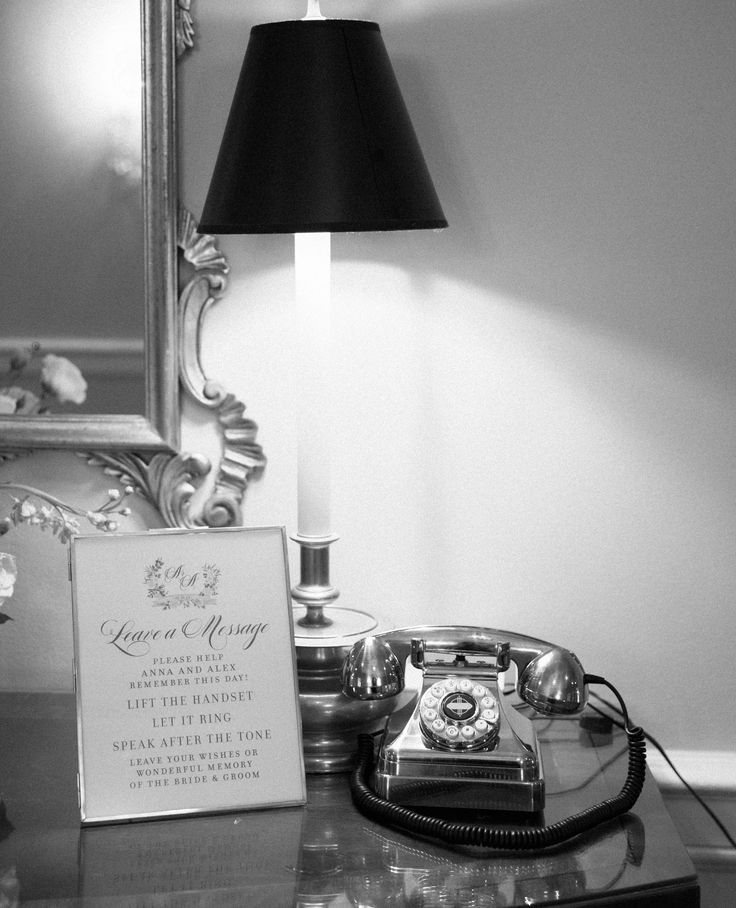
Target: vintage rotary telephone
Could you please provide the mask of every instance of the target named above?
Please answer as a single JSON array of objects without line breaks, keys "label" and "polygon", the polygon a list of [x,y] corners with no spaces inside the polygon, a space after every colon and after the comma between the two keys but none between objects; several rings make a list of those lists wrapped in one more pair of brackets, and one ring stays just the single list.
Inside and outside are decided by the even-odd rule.
[{"label": "vintage rotary telephone", "polygon": [[[622,699],[614,687],[603,678],[586,674],[574,653],[543,641],[503,631],[471,627],[414,627],[365,638],[354,645],[345,660],[342,675],[343,693],[357,700],[393,698],[403,690],[407,657],[424,674],[418,699],[390,715],[383,733],[375,766],[373,735],[360,735],[358,763],[350,781],[354,801],[363,814],[409,832],[439,838],[455,844],[514,849],[536,849],[552,846],[631,809],[642,789],[645,772],[645,743],[642,729],[630,725]],[[506,707],[498,685],[498,674],[507,670],[512,662],[516,665],[518,694],[526,704],[549,716],[578,714],[587,704],[589,682],[608,685],[621,704],[629,746],[629,767],[626,781],[619,795],[551,826],[502,826],[479,822],[458,822],[457,809],[535,813],[544,807],[544,780],[542,762],[532,722],[515,709]]]}]

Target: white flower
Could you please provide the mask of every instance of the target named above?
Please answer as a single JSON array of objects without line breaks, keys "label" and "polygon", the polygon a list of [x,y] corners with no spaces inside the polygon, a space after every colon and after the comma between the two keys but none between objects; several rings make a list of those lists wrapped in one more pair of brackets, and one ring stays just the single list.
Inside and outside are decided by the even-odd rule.
[{"label": "white flower", "polygon": [[22,396],[18,399],[16,415],[33,415],[41,411],[40,407],[41,403],[40,399],[36,394],[29,390],[25,390]]},{"label": "white flower", "polygon": [[[18,386],[11,386],[0,389],[0,398],[6,398],[14,402],[15,408],[14,410],[7,411],[3,409],[0,412],[14,412],[18,415],[31,415],[39,412],[40,406],[40,400],[36,394],[29,390]],[[5,404],[2,406],[9,406]]]},{"label": "white flower", "polygon": [[16,400],[4,393],[0,392],[0,414],[14,414],[16,410]]},{"label": "white flower", "polygon": [[16,564],[14,556],[6,553],[0,553],[0,599],[8,598],[13,595],[17,572]]},{"label": "white flower", "polygon": [[14,591],[15,575],[3,569],[0,569],[0,598],[8,598],[12,596]]},{"label": "white flower", "polygon": [[47,354],[42,360],[41,381],[43,388],[55,395],[61,403],[70,402],[78,405],[83,403],[86,398],[87,384],[78,367],[66,358],[52,354]]},{"label": "white flower", "polygon": [[107,521],[107,517],[101,512],[95,512],[90,510],[86,512],[85,517],[94,527],[99,528],[103,527]]},{"label": "white flower", "polygon": [[25,498],[20,505],[20,514],[23,519],[29,520],[35,516],[37,512],[37,508],[32,502]]}]

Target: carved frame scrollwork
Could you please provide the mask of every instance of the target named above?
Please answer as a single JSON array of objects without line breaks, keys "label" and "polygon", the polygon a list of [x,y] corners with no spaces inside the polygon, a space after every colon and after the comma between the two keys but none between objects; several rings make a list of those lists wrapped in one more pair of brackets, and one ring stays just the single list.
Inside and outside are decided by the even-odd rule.
[{"label": "carved frame scrollwork", "polygon": [[199,235],[194,217],[182,207],[179,212],[179,243],[184,259],[194,270],[194,275],[184,286],[179,297],[180,371],[182,386],[196,402],[215,411],[223,442],[221,460],[213,491],[203,508],[202,519],[207,526],[227,526],[238,522],[243,494],[251,478],[260,474],[267,463],[262,448],[256,441],[258,425],[245,415],[245,405],[218,383],[205,375],[200,359],[200,344],[205,317],[211,306],[222,297],[227,285],[228,264],[211,235]]},{"label": "carved frame scrollwork", "polygon": [[[225,293],[229,266],[213,236],[198,234],[196,221],[190,211],[178,206],[177,243],[181,258],[191,266],[193,274],[179,291],[177,319],[177,346],[179,353],[179,376],[181,387],[199,404],[215,412],[223,443],[220,465],[213,489],[198,515],[191,514],[191,498],[211,469],[209,461],[201,455],[157,453],[152,456],[121,452],[96,452],[86,455],[89,464],[102,467],[106,473],[132,486],[155,506],[169,527],[231,526],[241,523],[241,505],[249,480],[263,471],[266,461],[262,448],[256,441],[258,425],[244,415],[246,406],[217,382],[207,377],[200,358],[202,332],[207,312]],[[175,45],[177,59],[194,46],[195,29],[191,11],[191,0],[176,0]]]}]

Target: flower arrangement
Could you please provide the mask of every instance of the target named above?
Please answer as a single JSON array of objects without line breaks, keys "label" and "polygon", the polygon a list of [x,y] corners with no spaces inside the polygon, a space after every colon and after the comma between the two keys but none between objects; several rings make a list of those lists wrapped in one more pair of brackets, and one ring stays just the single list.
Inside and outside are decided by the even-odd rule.
[{"label": "flower arrangement", "polygon": [[[125,499],[134,492],[133,486],[126,486],[122,491],[114,488],[107,491],[107,500],[96,510],[84,510],[73,506],[47,493],[33,487],[11,482],[0,482],[0,492],[4,492],[11,498],[11,506],[8,515],[0,519],[0,537],[19,525],[35,526],[55,536],[64,544],[80,531],[80,518],[85,519],[95,528],[104,532],[112,532],[118,529],[119,524],[116,518],[130,516],[130,507],[121,506]],[[0,606],[13,595],[17,571],[16,561],[13,555],[0,552]],[[0,625],[12,618],[0,610]],[[11,493],[19,493],[20,497]]]},{"label": "flower arrangement", "polygon": [[[41,353],[41,344],[33,343],[30,347],[17,349],[11,356],[6,375],[0,378],[0,415],[31,416],[47,414],[54,403],[80,405],[86,401],[87,383],[78,367],[65,357],[48,352],[41,357],[40,374],[32,379],[38,381],[38,392],[27,387],[31,365]],[[80,529],[77,517],[84,517],[97,529],[110,532],[118,528],[113,515],[127,516],[131,509],[118,507],[122,499],[135,490],[127,486],[123,493],[116,489],[108,490],[108,500],[95,511],[82,511],[32,487],[2,482],[0,488],[23,493],[23,499],[12,496],[13,502],[8,516],[0,519],[0,537],[12,527],[23,524],[34,525],[66,542]],[[13,619],[4,610],[6,600],[13,596],[17,572],[16,558],[11,554],[0,552],[0,625]],[[14,867],[0,871],[0,907],[18,904],[18,885]],[[6,817],[5,805],[0,797],[0,841],[12,828]],[[34,504],[34,497],[46,503]]]},{"label": "flower arrangement", "polygon": [[42,356],[40,369],[38,393],[21,384],[27,377],[27,371],[33,362],[41,353],[41,345],[35,342],[31,347],[18,349],[12,354],[5,378],[0,385],[0,414],[9,415],[35,415],[49,412],[50,404],[54,399],[61,404],[69,403],[80,406],[86,400],[87,383],[78,367],[65,357],[49,353]]}]

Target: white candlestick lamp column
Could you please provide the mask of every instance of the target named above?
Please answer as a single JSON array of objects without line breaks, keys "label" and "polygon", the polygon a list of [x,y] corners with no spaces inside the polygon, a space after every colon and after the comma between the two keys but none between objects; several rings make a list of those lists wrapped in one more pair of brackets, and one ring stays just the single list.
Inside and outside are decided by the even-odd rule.
[{"label": "white candlestick lamp column", "polygon": [[329,233],[304,233],[295,235],[295,292],[298,334],[297,357],[298,413],[297,417],[298,493],[298,533],[300,537],[325,537],[330,535],[332,415],[330,386],[331,356],[331,237]]},{"label": "white candlestick lamp column", "polygon": [[310,772],[330,772],[350,768],[358,729],[365,726],[369,711],[386,712],[379,706],[366,711],[366,704],[355,705],[342,696],[340,678],[343,661],[352,643],[375,630],[379,622],[371,614],[357,609],[334,606],[340,592],[330,583],[329,553],[331,544],[337,540],[331,526],[331,460],[334,441],[332,378],[330,233],[295,233],[295,295],[298,338],[296,347],[297,423],[297,534],[291,538],[300,546],[300,581],[292,590],[295,607],[295,636],[306,769]]},{"label": "white candlestick lamp column", "polygon": [[330,382],[331,358],[331,238],[329,233],[297,233],[295,237],[295,293],[297,332],[296,364],[297,408],[297,535],[293,538],[300,546],[301,582],[291,591],[295,601],[307,611],[297,618],[297,626],[323,630],[333,624],[324,611],[340,594],[329,582],[329,546],[338,538],[331,533],[331,468],[332,414]]}]

